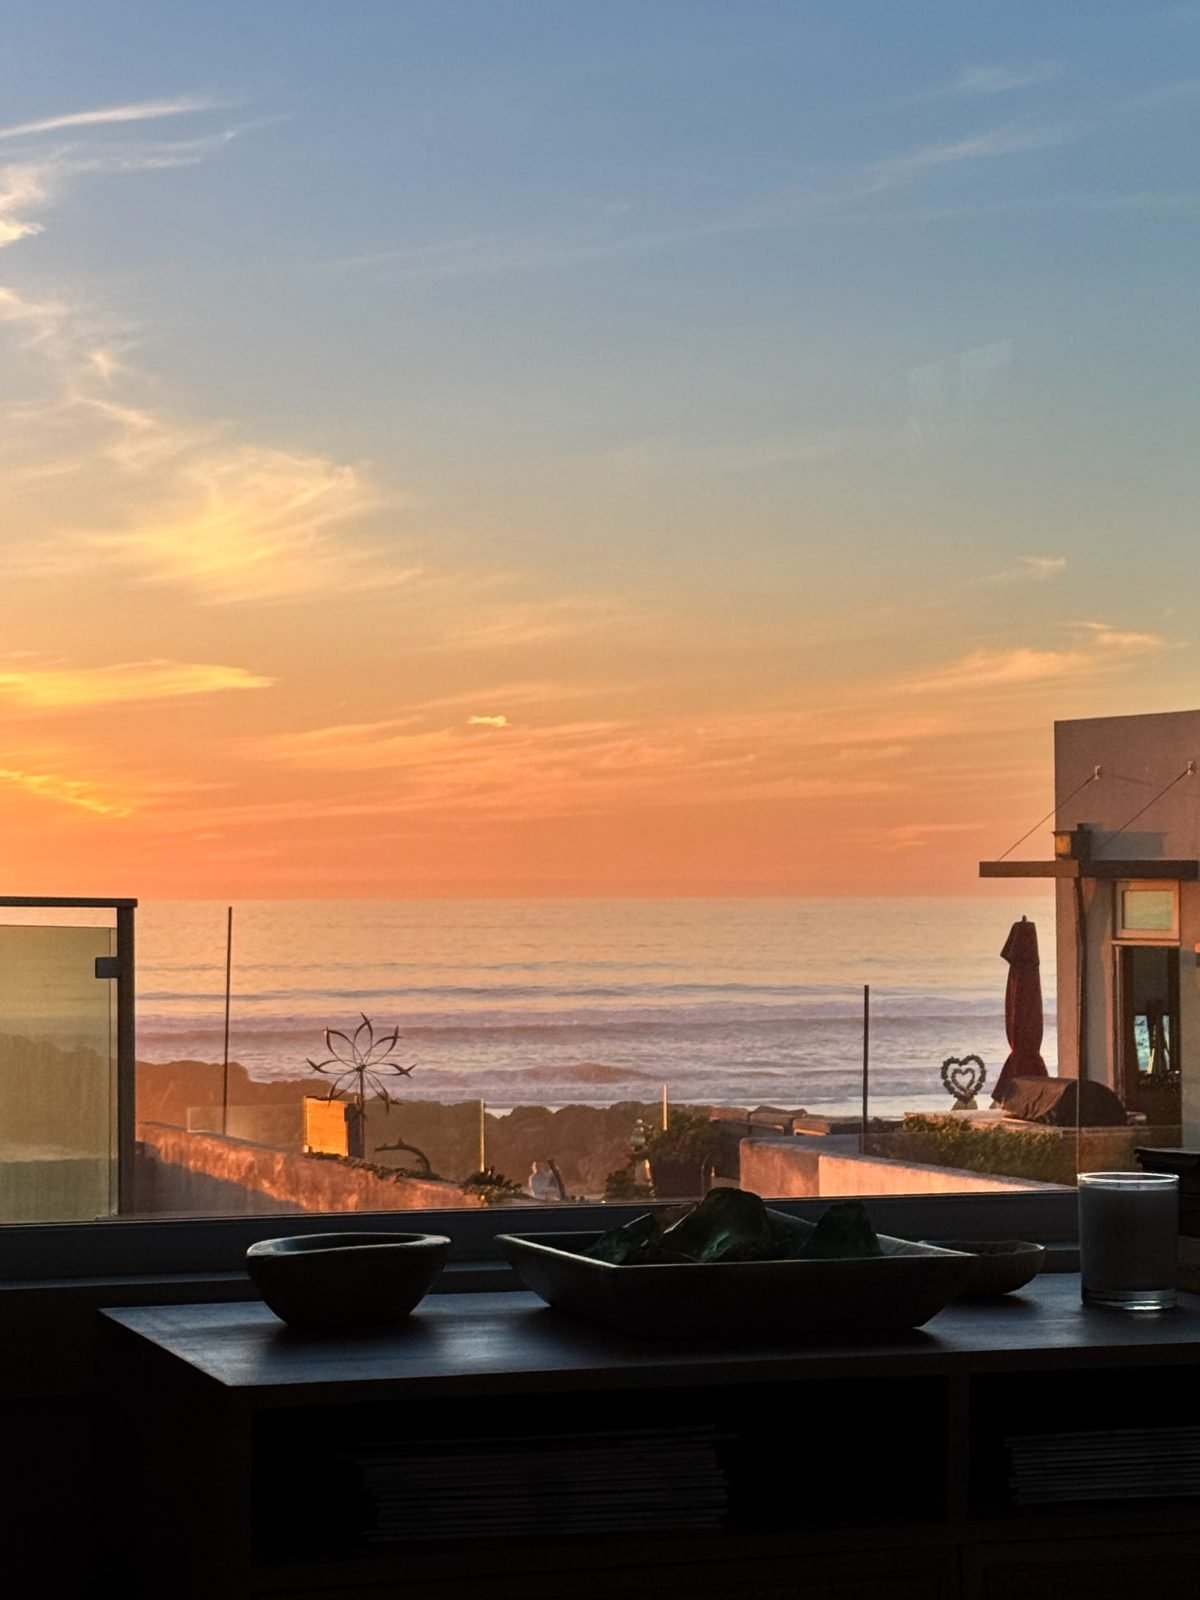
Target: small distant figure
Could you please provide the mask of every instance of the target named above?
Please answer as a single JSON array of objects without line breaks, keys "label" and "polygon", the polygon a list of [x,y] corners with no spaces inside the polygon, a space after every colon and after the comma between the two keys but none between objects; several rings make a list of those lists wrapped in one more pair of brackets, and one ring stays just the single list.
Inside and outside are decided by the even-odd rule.
[{"label": "small distant figure", "polygon": [[556,1201],[561,1198],[559,1183],[552,1169],[552,1163],[534,1160],[526,1184],[527,1193],[533,1198],[540,1201]]}]

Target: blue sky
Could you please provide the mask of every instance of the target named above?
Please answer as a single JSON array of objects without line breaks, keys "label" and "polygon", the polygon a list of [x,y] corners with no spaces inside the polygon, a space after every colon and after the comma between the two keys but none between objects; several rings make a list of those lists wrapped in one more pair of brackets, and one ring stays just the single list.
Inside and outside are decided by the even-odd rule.
[{"label": "blue sky", "polygon": [[[296,838],[350,861],[358,841],[321,817],[392,812],[413,774],[466,825],[480,784],[522,882],[537,878],[521,774],[564,822],[557,883],[605,815],[614,863],[621,883],[770,885],[769,849],[706,874],[733,831],[793,842],[840,825],[849,844],[872,836],[871,805],[902,840],[878,871],[943,883],[948,837],[958,886],[989,829],[1045,810],[1052,717],[1193,704],[1200,680],[1177,577],[1190,563],[1195,498],[1200,7],[830,4],[50,4],[8,6],[0,84],[0,289],[7,288],[9,451],[25,489],[5,506],[10,539],[43,551],[11,593],[16,639],[63,696],[85,668],[143,684],[152,715],[199,719],[190,761],[137,749],[89,704],[71,736],[17,725],[0,760],[30,830],[46,804],[87,812],[70,795],[111,795],[138,869],[162,874],[183,829],[216,834],[236,877],[267,893],[285,882],[297,852],[273,860],[255,804],[293,807],[320,748],[324,788]],[[685,795],[708,794],[708,762],[724,773],[766,763],[771,778],[727,790],[661,880],[644,876]],[[530,737],[479,762],[437,708],[458,696]],[[993,729],[990,765],[940,781],[966,727]],[[888,749],[904,776],[846,786],[844,760]],[[227,822],[201,827],[206,763],[231,790]],[[655,771],[609,807],[610,771]],[[239,744],[209,712],[236,699]],[[362,729],[383,730],[385,757],[365,757]],[[180,656],[191,677],[144,669]],[[812,852],[820,889],[841,885]]]}]

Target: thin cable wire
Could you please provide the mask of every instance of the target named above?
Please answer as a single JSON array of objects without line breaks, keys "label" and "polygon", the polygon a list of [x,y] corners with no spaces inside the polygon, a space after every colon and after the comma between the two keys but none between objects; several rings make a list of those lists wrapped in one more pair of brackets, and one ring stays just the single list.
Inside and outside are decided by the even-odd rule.
[{"label": "thin cable wire", "polygon": [[1056,815],[1058,811],[1090,784],[1098,780],[1101,775],[1101,769],[1097,766],[1087,779],[1061,801],[1056,803],[1052,810],[1038,821],[1009,847],[998,859],[1003,861],[1022,843],[1047,822]]},{"label": "thin cable wire", "polygon": [[1098,850],[1105,850],[1153,805],[1175,786],[1185,778],[1194,775],[1196,768],[1194,760],[1189,760],[1184,769],[1161,790],[1148,801],[1100,845]]}]

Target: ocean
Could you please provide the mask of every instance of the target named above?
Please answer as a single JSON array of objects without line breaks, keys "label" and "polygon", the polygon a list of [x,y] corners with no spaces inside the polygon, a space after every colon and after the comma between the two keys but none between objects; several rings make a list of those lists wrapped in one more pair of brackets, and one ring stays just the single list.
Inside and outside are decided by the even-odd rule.
[{"label": "ocean", "polygon": [[[1012,921],[1026,913],[1038,924],[1046,1014],[1045,1059],[1055,1070],[1053,902],[1040,885],[1016,898],[465,900],[393,901],[252,901],[234,905],[230,1055],[256,1078],[303,1077],[307,1057],[324,1058],[323,1028],[352,1029],[365,1013],[381,1029],[401,1028],[400,1061],[414,1066],[400,1096],[445,1101],[482,1098],[493,1108],[658,1099],[665,1084],[672,1101],[779,1106],[821,1113],[858,1112],[861,1098],[863,985],[871,985],[870,1110],[879,1116],[949,1108],[939,1071],[945,1057],[979,1054],[993,1083],[1007,1054],[1003,1010],[1007,968],[999,955]],[[222,902],[144,902],[138,912],[138,1056],[143,1060],[222,1059],[226,910]]]}]

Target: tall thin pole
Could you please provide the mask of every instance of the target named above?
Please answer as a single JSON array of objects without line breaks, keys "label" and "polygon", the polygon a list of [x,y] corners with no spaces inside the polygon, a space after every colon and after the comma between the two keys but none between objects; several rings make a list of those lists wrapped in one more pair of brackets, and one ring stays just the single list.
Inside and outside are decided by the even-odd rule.
[{"label": "tall thin pole", "polygon": [[486,1102],[481,1098],[479,1104],[479,1127],[478,1131],[479,1149],[479,1172],[486,1171]]},{"label": "tall thin pole", "polygon": [[662,1087],[662,1112],[661,1116],[663,1133],[667,1132],[669,1128],[669,1111],[668,1086],[665,1082]]},{"label": "tall thin pole", "polygon": [[227,1133],[228,1104],[229,1100],[229,1053],[231,990],[231,966],[232,944],[233,908],[231,905],[227,910],[227,924],[225,984],[223,1068],[222,1093],[222,1134]]},{"label": "tall thin pole", "polygon": [[867,1132],[869,1097],[869,1034],[870,1012],[870,986],[866,983],[863,987],[863,1028],[862,1051],[862,1104],[860,1138],[860,1154],[866,1154],[868,1139]]}]

